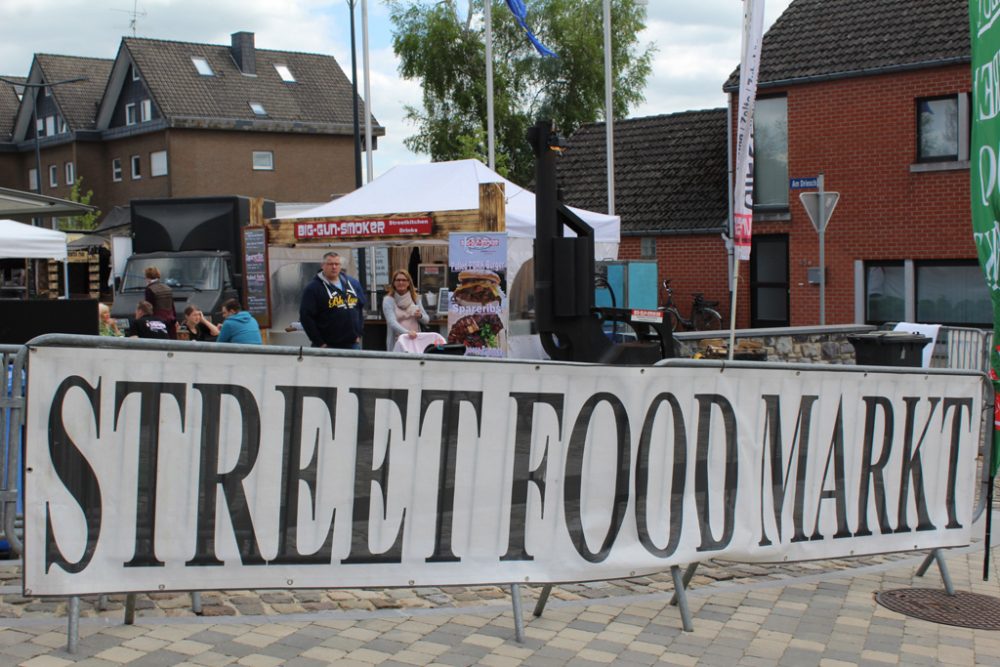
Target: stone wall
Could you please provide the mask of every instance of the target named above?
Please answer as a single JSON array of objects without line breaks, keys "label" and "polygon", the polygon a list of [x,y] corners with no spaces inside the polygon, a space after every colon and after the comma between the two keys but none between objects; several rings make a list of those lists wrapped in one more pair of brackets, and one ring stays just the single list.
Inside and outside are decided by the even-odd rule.
[{"label": "stone wall", "polygon": [[[855,364],[854,348],[848,339],[848,335],[873,331],[876,327],[869,325],[835,325],[823,327],[792,327],[788,328],[739,330],[735,332],[736,350],[764,350],[767,360],[794,363]],[[728,332],[684,332],[675,334],[676,357],[690,358],[699,352],[704,354],[709,347],[724,346],[728,348],[729,340]]]}]

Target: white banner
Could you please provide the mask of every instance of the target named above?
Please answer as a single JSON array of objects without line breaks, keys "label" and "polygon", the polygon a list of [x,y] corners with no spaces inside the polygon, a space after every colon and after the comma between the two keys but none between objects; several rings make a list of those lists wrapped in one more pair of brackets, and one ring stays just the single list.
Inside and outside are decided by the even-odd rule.
[{"label": "white banner", "polygon": [[739,104],[737,111],[737,125],[736,160],[734,194],[734,240],[737,260],[746,262],[750,258],[752,230],[754,177],[753,148],[753,121],[763,29],[764,0],[744,0],[744,19],[740,73]]},{"label": "white banner", "polygon": [[799,560],[959,545],[969,542],[982,404],[983,376],[916,372],[874,373],[829,366],[807,371],[774,367],[619,367],[399,355],[294,356],[138,349],[75,349],[32,347],[28,381],[24,584],[28,595],[62,595],[122,591],[275,588],[414,586],[610,579],[715,557],[749,561]]}]

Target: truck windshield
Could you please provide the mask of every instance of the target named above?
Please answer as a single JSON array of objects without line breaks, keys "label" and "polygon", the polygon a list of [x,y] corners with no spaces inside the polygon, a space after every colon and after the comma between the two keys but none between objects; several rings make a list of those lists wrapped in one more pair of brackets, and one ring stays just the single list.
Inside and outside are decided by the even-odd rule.
[{"label": "truck windshield", "polygon": [[216,257],[162,257],[154,258],[130,259],[126,266],[126,271],[121,288],[123,292],[144,290],[146,286],[144,273],[147,268],[153,266],[159,269],[162,282],[175,289],[188,289],[196,291],[221,289],[219,284],[221,272],[220,265],[223,259]]}]

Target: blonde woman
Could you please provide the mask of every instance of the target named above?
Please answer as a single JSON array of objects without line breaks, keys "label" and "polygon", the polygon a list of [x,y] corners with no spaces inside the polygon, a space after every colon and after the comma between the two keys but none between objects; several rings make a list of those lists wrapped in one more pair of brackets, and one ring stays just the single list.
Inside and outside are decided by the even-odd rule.
[{"label": "blonde woman", "polygon": [[123,335],[118,328],[115,320],[111,318],[110,310],[107,304],[99,303],[99,335],[106,336],[120,337]]},{"label": "blonde woman", "polygon": [[419,299],[408,271],[399,268],[392,275],[392,279],[386,289],[387,293],[382,302],[382,311],[387,324],[387,351],[393,351],[398,338],[403,335],[415,338],[420,330],[420,323],[429,324],[429,315],[419,307]]}]

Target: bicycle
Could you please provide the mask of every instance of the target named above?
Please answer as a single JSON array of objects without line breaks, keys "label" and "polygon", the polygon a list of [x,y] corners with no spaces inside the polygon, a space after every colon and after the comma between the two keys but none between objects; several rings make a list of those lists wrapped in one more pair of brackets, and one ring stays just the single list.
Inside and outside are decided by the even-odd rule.
[{"label": "bicycle", "polygon": [[662,285],[667,295],[666,301],[659,309],[671,315],[671,330],[676,331],[678,323],[682,324],[687,330],[696,331],[708,331],[721,329],[722,323],[721,315],[712,307],[718,305],[719,301],[706,300],[702,293],[694,293],[690,318],[683,317],[673,299],[673,294],[670,284],[670,279],[663,279]]}]

